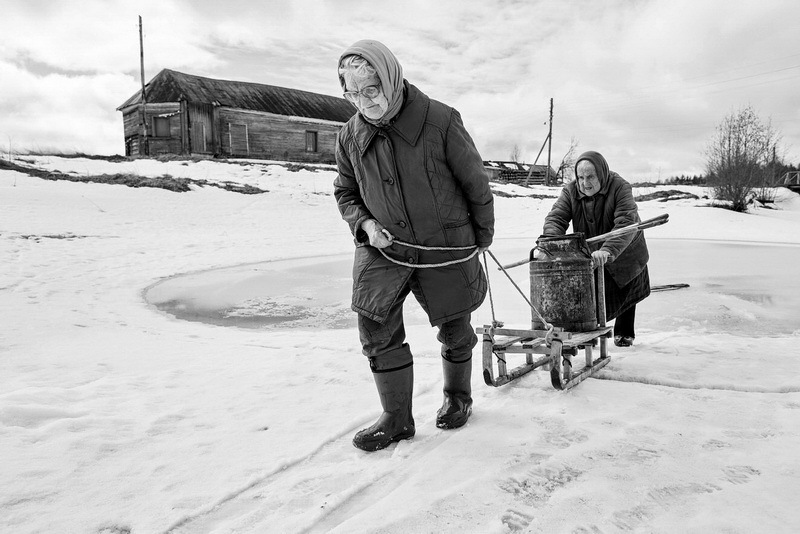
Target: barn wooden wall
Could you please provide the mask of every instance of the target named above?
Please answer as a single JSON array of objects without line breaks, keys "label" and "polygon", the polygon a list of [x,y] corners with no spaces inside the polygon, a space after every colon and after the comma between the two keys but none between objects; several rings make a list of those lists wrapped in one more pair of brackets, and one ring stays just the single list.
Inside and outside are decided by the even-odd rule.
[{"label": "barn wooden wall", "polygon": [[[149,154],[153,156],[168,154],[217,154],[223,157],[245,157],[311,163],[335,163],[335,138],[341,126],[336,123],[310,120],[222,107],[214,109],[210,106],[191,104],[187,107],[177,103],[148,103],[147,108]],[[133,106],[122,113],[127,156],[141,156],[139,139],[141,114],[138,106]],[[170,137],[152,137],[152,118],[160,115],[170,115]],[[308,131],[317,132],[317,152],[306,152],[306,135]],[[183,137],[188,134],[188,140]]]},{"label": "barn wooden wall", "polygon": [[[222,154],[237,157],[247,157],[300,162],[331,163],[335,161],[334,151],[336,136],[340,128],[339,124],[308,121],[271,114],[252,112],[227,108],[219,108],[220,141]],[[306,152],[306,131],[317,131],[317,152]],[[243,140],[245,129],[247,137]]]},{"label": "barn wooden wall", "polygon": [[[154,103],[146,105],[146,113],[148,125],[148,146],[150,155],[175,154],[182,154],[181,139],[180,103]],[[123,112],[123,125],[125,141],[131,152],[125,155],[135,156],[140,155],[141,113],[139,106],[133,106]],[[160,115],[170,115],[170,137],[153,137],[153,118]]]}]

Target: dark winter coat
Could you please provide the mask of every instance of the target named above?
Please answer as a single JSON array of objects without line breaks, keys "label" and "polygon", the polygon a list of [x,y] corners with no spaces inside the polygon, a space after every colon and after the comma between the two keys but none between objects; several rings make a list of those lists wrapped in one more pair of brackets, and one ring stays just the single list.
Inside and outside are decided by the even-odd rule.
[{"label": "dark winter coat", "polygon": [[[559,197],[546,217],[542,235],[552,236],[565,234],[571,221],[574,232],[582,232],[587,239],[622,227],[641,222],[630,184],[616,173],[610,170],[603,156],[595,152],[586,152],[578,160],[590,160],[595,166],[602,187],[594,196],[587,196],[579,191],[577,179],[565,185]],[[592,248],[606,251],[611,255],[604,269],[618,288],[626,293],[621,300],[619,295],[607,295],[607,305],[619,301],[621,307],[617,310],[609,308],[609,319],[649,295],[649,275],[646,268],[649,254],[643,231],[637,231],[610,238]]]},{"label": "dark winter coat", "polygon": [[[427,313],[431,324],[436,325],[472,312],[480,306],[486,294],[486,283],[478,255],[466,262],[444,267],[417,269],[398,265],[383,257],[379,250],[368,245],[368,237],[359,226],[368,218],[376,219],[398,240],[417,245],[447,247],[470,246],[488,247],[492,242],[494,230],[494,207],[487,174],[480,157],[456,110],[429,98],[414,86],[404,81],[405,104],[392,123],[382,128],[372,125],[357,113],[339,132],[336,149],[338,172],[333,191],[340,211],[355,237],[356,247],[353,272],[353,310],[378,322],[384,322],[390,307],[412,275],[416,277],[415,296]],[[396,260],[412,264],[436,264],[468,256],[471,251],[425,251],[396,244],[382,250]]]}]

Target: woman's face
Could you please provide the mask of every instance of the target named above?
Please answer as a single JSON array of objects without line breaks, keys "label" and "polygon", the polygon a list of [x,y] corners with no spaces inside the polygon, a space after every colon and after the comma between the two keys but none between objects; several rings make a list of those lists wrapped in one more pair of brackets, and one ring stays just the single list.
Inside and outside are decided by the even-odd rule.
[{"label": "woman's face", "polygon": [[358,77],[345,75],[346,92],[359,92],[370,86],[375,86],[380,89],[377,96],[370,98],[363,94],[358,94],[355,100],[351,100],[357,108],[360,113],[369,119],[376,120],[380,119],[386,112],[389,106],[388,100],[384,93],[379,79],[377,75],[373,75],[365,77]]},{"label": "woman's face", "polygon": [[577,177],[579,190],[586,196],[592,196],[600,190],[600,182],[593,164],[586,160],[581,160],[577,166]]}]

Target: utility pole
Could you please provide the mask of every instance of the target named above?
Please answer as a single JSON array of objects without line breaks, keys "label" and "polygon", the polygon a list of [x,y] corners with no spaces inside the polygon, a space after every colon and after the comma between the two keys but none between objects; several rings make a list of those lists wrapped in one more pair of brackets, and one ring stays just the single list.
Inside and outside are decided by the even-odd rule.
[{"label": "utility pole", "polygon": [[145,86],[144,61],[142,18],[143,17],[139,16],[140,61],[141,93],[141,125],[140,150],[140,155],[149,156],[147,137],[146,97]]},{"label": "utility pole", "polygon": [[552,138],[553,109],[553,99],[551,96],[550,103],[549,123],[548,144],[548,153],[546,174],[545,185],[550,186],[550,178],[551,160]]},{"label": "utility pole", "polygon": [[527,175],[524,183],[524,187],[528,187],[531,176],[535,168],[539,158],[545,146],[549,140],[549,134],[543,143],[541,148],[534,161],[530,166],[529,171]]}]

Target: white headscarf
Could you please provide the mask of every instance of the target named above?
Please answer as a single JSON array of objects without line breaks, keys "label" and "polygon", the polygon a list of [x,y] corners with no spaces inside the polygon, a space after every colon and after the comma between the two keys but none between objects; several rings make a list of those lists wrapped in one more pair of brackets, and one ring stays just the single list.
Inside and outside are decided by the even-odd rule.
[{"label": "white headscarf", "polygon": [[[381,83],[382,90],[388,101],[388,108],[384,115],[375,121],[364,116],[367,121],[379,126],[388,124],[399,112],[403,103],[403,70],[399,62],[392,52],[383,44],[374,40],[360,40],[346,49],[339,59],[340,67],[343,59],[348,56],[355,55],[364,58],[376,71]],[[347,90],[344,78],[340,73],[339,77],[343,90]]]}]

